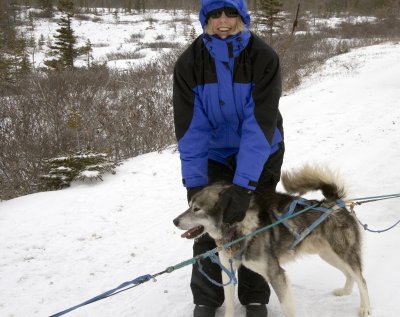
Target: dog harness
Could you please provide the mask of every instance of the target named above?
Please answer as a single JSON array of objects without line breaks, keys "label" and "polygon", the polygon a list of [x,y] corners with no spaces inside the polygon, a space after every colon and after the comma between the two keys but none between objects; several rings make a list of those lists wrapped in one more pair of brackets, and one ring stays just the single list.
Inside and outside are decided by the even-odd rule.
[{"label": "dog harness", "polygon": [[[292,250],[307,236],[320,224],[328,217],[333,213],[340,209],[345,208],[345,203],[341,200],[336,200],[335,205],[329,208],[320,206],[313,207],[308,210],[313,211],[320,212],[321,216],[309,226],[300,233],[299,233],[289,224],[288,220],[284,220],[282,223],[289,231],[294,237],[294,240],[290,248]],[[314,204],[310,201],[300,197],[292,202],[289,207],[288,211],[284,214],[280,215],[274,212],[274,216],[279,221],[288,217],[292,215],[296,211],[297,206],[308,207],[314,206],[312,205]]]}]

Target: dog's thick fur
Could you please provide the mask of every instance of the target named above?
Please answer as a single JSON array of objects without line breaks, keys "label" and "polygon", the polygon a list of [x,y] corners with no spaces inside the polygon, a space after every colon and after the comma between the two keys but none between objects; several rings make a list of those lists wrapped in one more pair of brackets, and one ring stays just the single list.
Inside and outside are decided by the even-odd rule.
[{"label": "dog's thick fur", "polygon": [[[229,268],[228,260],[234,252],[240,251],[242,258],[241,262],[235,260],[235,268],[242,264],[263,276],[272,286],[281,304],[282,311],[286,317],[296,317],[294,303],[287,276],[280,265],[305,253],[317,254],[328,263],[343,272],[346,278],[345,287],[334,290],[334,294],[340,296],[350,294],[355,281],[358,287],[361,299],[360,308],[360,317],[367,317],[371,312],[367,286],[362,274],[361,239],[361,230],[355,218],[345,208],[339,208],[309,234],[294,250],[290,250],[294,237],[285,226],[279,225],[274,227],[242,242],[232,250],[226,250],[219,252],[220,261]],[[252,197],[250,206],[243,221],[230,227],[222,222],[222,211],[215,207],[222,191],[231,185],[221,184],[214,184],[205,188],[193,197],[189,209],[175,219],[174,223],[179,229],[187,230],[197,227],[196,233],[207,232],[220,246],[226,242],[227,235],[231,240],[250,233],[258,228],[268,225],[276,221],[273,213],[282,214],[286,212],[290,204],[296,197],[288,194],[272,192],[256,193]],[[319,203],[323,206],[330,208],[335,205],[335,200],[345,198],[345,187],[338,182],[338,176],[325,168],[306,166],[296,172],[282,174],[282,182],[286,190],[292,194],[297,193],[303,194],[312,190],[321,190],[326,198]],[[321,215],[314,211],[309,211],[287,221],[299,234]],[[229,285],[224,288],[226,306],[225,317],[234,317],[234,285]],[[227,277],[223,273],[223,282],[227,283]]]}]

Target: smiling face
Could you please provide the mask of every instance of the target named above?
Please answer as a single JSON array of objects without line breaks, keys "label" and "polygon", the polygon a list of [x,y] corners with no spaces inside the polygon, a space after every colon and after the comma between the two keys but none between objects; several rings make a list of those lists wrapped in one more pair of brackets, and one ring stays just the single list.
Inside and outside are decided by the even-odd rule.
[{"label": "smiling face", "polygon": [[222,39],[224,39],[232,35],[234,35],[240,32],[239,23],[240,17],[236,16],[231,17],[226,15],[227,14],[223,11],[219,17],[212,17],[212,16],[208,19],[207,26],[207,33],[216,35]]}]

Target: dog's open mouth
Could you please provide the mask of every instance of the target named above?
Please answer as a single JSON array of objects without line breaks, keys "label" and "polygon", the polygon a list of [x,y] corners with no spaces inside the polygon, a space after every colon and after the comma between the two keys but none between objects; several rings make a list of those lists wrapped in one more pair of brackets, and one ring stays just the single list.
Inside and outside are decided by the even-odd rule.
[{"label": "dog's open mouth", "polygon": [[205,228],[201,225],[194,227],[188,230],[181,235],[182,238],[192,239],[198,236],[203,233],[204,229]]}]

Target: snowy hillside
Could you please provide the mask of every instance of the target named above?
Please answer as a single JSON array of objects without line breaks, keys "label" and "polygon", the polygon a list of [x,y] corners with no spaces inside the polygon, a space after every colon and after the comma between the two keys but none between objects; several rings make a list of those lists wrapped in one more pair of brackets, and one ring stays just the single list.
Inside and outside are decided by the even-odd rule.
[{"label": "snowy hillside", "polygon": [[[90,62],[106,63],[109,68],[126,69],[149,61],[160,56],[164,52],[168,52],[173,47],[187,43],[203,32],[198,17],[198,12],[191,12],[183,10],[168,11],[164,10],[147,10],[145,14],[139,14],[134,11],[127,13],[122,10],[111,12],[103,8],[97,8],[95,13],[76,14],[72,20],[72,28],[77,39],[77,47],[82,47],[90,40],[92,50]],[[49,59],[50,45],[52,43],[59,27],[57,23],[62,15],[57,11],[52,19],[42,18],[32,21],[32,26],[24,28],[23,32],[30,38],[34,40],[35,47],[30,49],[30,57],[32,64],[36,67],[44,67],[44,60]],[[342,17],[303,19],[310,29],[310,32],[317,32],[322,27],[336,28],[343,22],[354,24],[375,21],[375,17],[361,16],[348,16]],[[75,61],[75,67],[87,66],[87,58],[84,54]],[[256,32],[265,28],[262,24],[252,26]],[[252,13],[253,20],[257,20],[256,15]],[[41,11],[36,9],[30,9],[28,11]],[[291,29],[291,25],[286,27],[287,30]],[[298,34],[305,33],[301,30]]]},{"label": "snowy hillside", "polygon": [[[125,69],[150,60],[158,56],[163,52],[170,51],[171,47],[187,42],[191,36],[197,36],[202,33],[201,26],[198,20],[198,15],[177,10],[173,13],[165,10],[149,10],[146,14],[126,13],[122,11],[117,14],[104,12],[97,14],[87,13],[76,16],[72,21],[72,28],[77,39],[77,47],[84,46],[89,39],[92,46],[92,61],[99,63],[106,62],[108,67]],[[37,47],[31,60],[36,67],[44,67],[43,60],[48,59],[49,45],[58,28],[57,21],[61,18],[61,13],[56,13],[53,19],[39,19],[35,21],[33,28],[29,28],[25,31],[37,42],[44,40],[43,47]],[[80,56],[76,62],[76,66],[87,66],[86,56]]]},{"label": "snowy hillside", "polygon": [[[0,316],[14,317],[47,316],[79,303],[140,275],[156,273],[191,257],[192,242],[180,238],[180,231],[173,226],[172,219],[187,208],[185,191],[181,184],[179,156],[171,148],[161,153],[152,153],[131,159],[118,168],[115,176],[106,176],[103,182],[82,184],[77,183],[67,190],[34,194],[0,203]],[[356,50],[328,61],[321,72],[317,73],[292,94],[281,98],[281,109],[284,119],[286,146],[285,169],[295,168],[305,162],[322,162],[340,170],[351,190],[351,197],[362,197],[400,192],[400,80],[400,44],[386,44]],[[68,316],[127,317],[192,316],[192,300],[189,286],[190,266],[167,275],[161,276],[156,283],[149,282],[129,291],[72,312]],[[315,257],[308,257],[286,266],[292,285],[299,317],[354,317],[358,315],[359,298],[357,289],[348,297],[335,297],[330,292],[344,283],[342,275]],[[400,257],[398,253],[400,226],[388,232],[380,234],[365,233],[364,254],[364,272],[369,288],[374,317],[400,317],[399,291],[400,285]],[[383,229],[400,219],[400,199],[366,204],[356,209],[360,219],[372,228]],[[269,310],[269,317],[283,317],[276,296],[272,295]],[[245,313],[237,301],[238,317]],[[218,317],[223,316],[223,308],[218,311]]]}]

